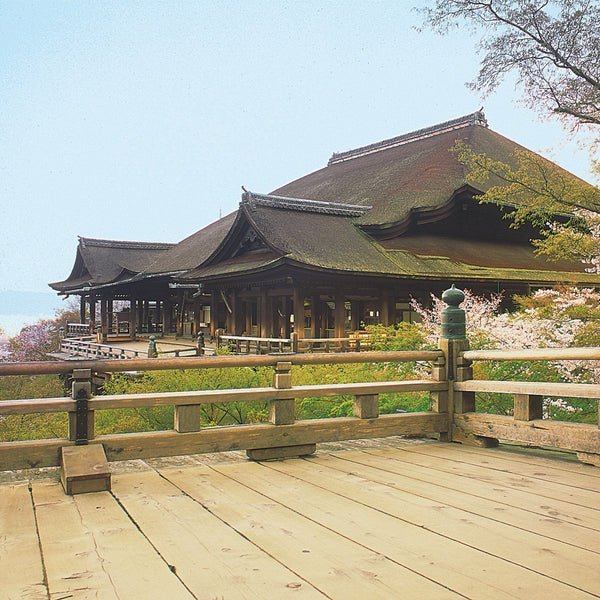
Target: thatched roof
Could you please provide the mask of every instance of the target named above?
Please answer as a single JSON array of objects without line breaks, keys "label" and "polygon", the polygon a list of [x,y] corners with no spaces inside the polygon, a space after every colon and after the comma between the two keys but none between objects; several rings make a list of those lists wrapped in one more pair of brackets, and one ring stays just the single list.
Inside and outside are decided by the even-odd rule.
[{"label": "thatched roof", "polygon": [[66,280],[49,284],[54,289],[63,293],[86,287],[96,287],[130,279],[140,272],[162,254],[174,247],[174,244],[109,240],[79,237],[75,263],[70,275]]}]

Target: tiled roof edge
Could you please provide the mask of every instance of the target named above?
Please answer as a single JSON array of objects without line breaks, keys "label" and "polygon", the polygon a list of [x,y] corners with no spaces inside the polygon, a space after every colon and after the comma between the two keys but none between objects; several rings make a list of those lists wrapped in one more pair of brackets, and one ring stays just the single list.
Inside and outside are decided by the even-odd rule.
[{"label": "tiled roof edge", "polygon": [[343,162],[369,154],[398,146],[414,141],[471,125],[478,125],[488,128],[488,123],[484,113],[480,111],[432,126],[358,148],[339,153],[334,153],[329,160],[327,166]]},{"label": "tiled roof edge", "polygon": [[257,194],[249,191],[245,191],[242,195],[242,203],[248,206],[252,211],[255,206],[264,206],[274,208],[333,215],[351,217],[357,217],[361,216],[371,209],[371,206],[360,206],[349,204],[336,203],[294,198],[284,197],[262,194]]},{"label": "tiled roof edge", "polygon": [[166,250],[176,245],[175,243],[151,242],[123,241],[124,240],[110,240],[80,237],[79,238],[80,244],[84,247],[88,246],[103,247],[118,249],[129,249],[152,250]]}]

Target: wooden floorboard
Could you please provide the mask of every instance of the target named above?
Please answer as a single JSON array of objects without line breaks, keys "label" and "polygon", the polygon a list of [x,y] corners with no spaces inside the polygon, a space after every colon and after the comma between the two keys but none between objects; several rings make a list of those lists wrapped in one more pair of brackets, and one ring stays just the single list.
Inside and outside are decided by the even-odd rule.
[{"label": "wooden floorboard", "polygon": [[258,463],[247,461],[241,452],[113,463],[113,491],[66,496],[55,476],[15,475],[0,487],[0,599],[167,599],[243,600],[388,598],[574,600],[600,598],[600,469],[576,462],[571,455],[505,448],[489,449],[390,438],[386,440],[322,445],[313,457]]}]

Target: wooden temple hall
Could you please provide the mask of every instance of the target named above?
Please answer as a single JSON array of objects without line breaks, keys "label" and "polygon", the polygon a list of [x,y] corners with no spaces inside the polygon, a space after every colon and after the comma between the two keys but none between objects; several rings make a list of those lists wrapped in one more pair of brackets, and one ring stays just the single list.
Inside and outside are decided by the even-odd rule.
[{"label": "wooden temple hall", "polygon": [[600,284],[599,276],[585,272],[583,265],[565,262],[549,262],[534,255],[529,241],[535,232],[526,228],[511,229],[498,206],[480,204],[475,196],[483,191],[470,184],[464,167],[450,150],[459,139],[494,159],[507,160],[518,145],[490,129],[482,111],[343,153],[333,154],[326,166],[265,195],[244,191],[238,209],[175,244],[103,240],[80,237],[73,269],[67,279],[49,285],[60,294],[81,298],[81,321],[98,325],[104,339],[111,334],[159,333],[196,336],[200,331],[213,335],[218,328],[230,334],[288,338],[293,331],[300,337],[343,337],[370,324],[391,324],[412,319],[410,298],[428,302],[430,292],[439,293],[453,283],[476,292],[527,293],[531,288],[565,283],[593,286]]}]

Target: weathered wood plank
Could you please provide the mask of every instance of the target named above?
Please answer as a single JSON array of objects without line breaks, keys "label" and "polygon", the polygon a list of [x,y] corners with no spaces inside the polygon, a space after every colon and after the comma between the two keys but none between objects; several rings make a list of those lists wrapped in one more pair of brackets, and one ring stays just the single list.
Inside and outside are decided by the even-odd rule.
[{"label": "weathered wood plank", "polygon": [[108,492],[81,495],[74,497],[65,496],[59,484],[33,483],[33,489],[40,530],[41,539],[52,599],[69,598],[152,598],[158,600],[169,598],[193,598],[148,541],[139,531]]},{"label": "weathered wood plank", "polygon": [[565,422],[557,422],[549,420],[517,421],[508,416],[474,413],[467,413],[454,416],[454,427],[466,434],[472,434],[500,439],[516,441],[535,446],[546,446],[570,450],[600,454],[600,429],[595,425]]},{"label": "weathered wood plank", "polygon": [[[331,495],[338,495],[355,503],[355,505],[339,500],[335,503],[342,514],[352,514],[353,508],[364,517],[370,511],[361,511],[360,504],[426,530],[423,535],[437,534],[446,539],[439,544],[451,546],[450,540],[469,547],[466,552],[460,547],[443,555],[456,557],[464,552],[464,560],[455,562],[457,571],[461,570],[460,564],[468,564],[470,569],[477,566],[468,559],[473,548],[495,557],[521,566],[593,594],[600,592],[600,577],[589,577],[600,557],[597,553],[584,549],[574,552],[572,547],[562,541],[548,539],[529,531],[513,527],[504,523],[479,516],[461,508],[453,507],[445,502],[429,501],[405,489],[399,477],[395,482],[383,484],[356,475],[352,464],[345,472],[318,468],[321,463],[317,458],[297,464],[288,462],[268,464],[269,470],[281,472],[285,477],[274,477],[270,472],[242,469],[243,483],[257,490],[270,483],[269,490],[275,490],[277,500],[302,511],[294,494],[303,489],[304,497],[323,506],[331,506]],[[507,574],[502,563],[492,561],[486,571],[486,582],[490,581],[490,568],[496,567]],[[313,485],[307,490],[297,484],[298,479]],[[217,470],[225,473],[226,467],[216,466]],[[232,475],[240,482],[240,475]],[[546,593],[553,595],[549,588]],[[420,551],[417,545],[413,550]],[[233,469],[228,467],[227,474]]]},{"label": "weathered wood plank", "polygon": [[[200,453],[312,444],[327,441],[381,437],[393,435],[413,435],[435,433],[448,430],[447,415],[426,412],[384,415],[376,419],[339,418],[298,421],[289,425],[276,426],[264,423],[259,424],[204,428],[201,432],[181,433],[169,431],[108,435],[97,437],[95,441],[103,445],[109,461]],[[69,441],[62,439],[25,442],[0,443],[0,470],[28,468],[59,465],[59,452],[61,447],[70,445]]]},{"label": "weathered wood plank", "polygon": [[[573,504],[577,507],[598,510],[599,497],[597,492],[574,487],[555,480],[534,479],[530,477],[508,471],[490,469],[486,465],[482,466],[456,461],[451,453],[445,456],[439,455],[433,456],[425,452],[421,452],[415,446],[403,450],[412,454],[418,454],[412,458],[415,463],[426,467],[431,466],[440,470],[444,469],[451,473],[471,478],[475,478],[487,483],[493,483],[527,491],[536,496]],[[594,527],[600,529],[600,520]],[[596,518],[600,517],[600,513],[596,512]]]},{"label": "weathered wood plank", "polygon": [[[268,498],[349,539],[423,576],[448,587],[456,593],[469,597],[497,599],[517,596],[542,600],[551,597],[587,597],[563,582],[549,581],[540,574],[520,566],[517,561],[498,554],[510,555],[513,543],[518,545],[518,534],[507,540],[486,539],[478,526],[485,522],[465,514],[445,525],[445,514],[453,509],[438,507],[438,514],[429,516],[417,506],[418,501],[395,490],[373,508],[370,485],[357,485],[327,481],[327,477],[316,477],[316,486],[308,483],[315,476],[309,472],[312,465],[299,465],[294,462],[272,464],[268,467],[233,464],[215,465],[214,469],[259,493],[263,489]],[[597,561],[598,554],[588,553],[592,560],[562,566],[570,570],[570,576],[579,583],[581,578],[586,577]],[[544,554],[538,550],[535,562],[536,566],[543,566]],[[470,542],[483,546],[487,555],[470,546]],[[288,471],[293,474],[276,476],[272,470]],[[493,532],[500,537],[508,534],[499,527]],[[548,542],[556,550],[560,543]],[[430,529],[428,525],[438,528],[440,532]],[[373,535],[383,531],[386,535]],[[600,588],[600,581],[596,581],[596,587]],[[491,551],[495,541],[496,551]],[[502,544],[502,552],[497,551]]]},{"label": "weathered wood plank", "polygon": [[36,531],[35,516],[27,482],[10,485],[5,485],[0,488],[0,597],[8,599],[15,599],[48,600],[48,593],[44,581],[44,575],[39,544]]},{"label": "weathered wood plank", "polygon": [[474,497],[492,500],[502,512],[505,507],[521,509],[531,513],[531,518],[551,522],[556,519],[591,530],[596,536],[600,529],[597,509],[579,505],[566,500],[552,498],[545,489],[538,492],[538,486],[527,485],[527,479],[513,475],[490,472],[475,468],[471,465],[458,464],[438,457],[433,457],[418,453],[414,456],[404,457],[406,452],[411,452],[411,447],[403,447],[398,454],[387,449],[371,449],[355,456],[352,452],[343,453],[344,460],[358,461],[362,464],[388,471],[402,476],[442,487],[449,490],[464,490]]},{"label": "weathered wood plank", "polygon": [[[456,594],[430,581],[391,561],[381,554],[369,550],[319,525],[265,496],[252,490],[205,466],[181,470],[161,469],[161,474],[201,503],[239,533],[270,555],[277,556],[281,563],[330,597],[335,599],[360,598],[397,599],[400,593],[412,598],[457,598]],[[235,504],[230,501],[231,497],[237,498]]]},{"label": "weathered wood plank", "polygon": [[[319,470],[339,470],[343,478],[349,471],[356,476],[387,486],[398,487],[418,498],[448,505],[491,520],[496,521],[558,541],[564,541],[574,546],[573,553],[580,547],[600,554],[600,537],[597,529],[588,529],[577,522],[577,515],[570,516],[561,509],[570,507],[566,503],[546,504],[540,512],[535,512],[537,507],[528,499],[524,501],[526,494],[477,481],[471,481],[412,464],[409,456],[404,459],[397,459],[399,452],[387,452],[382,449],[375,455],[370,449],[363,452],[351,452],[323,454],[310,459],[311,466]],[[398,477],[389,476],[394,472]],[[522,506],[517,505],[521,500]]]},{"label": "weathered wood plank", "polygon": [[209,599],[246,600],[284,599],[292,596],[299,599],[325,599],[324,595],[241,536],[199,504],[164,479],[155,471],[149,470],[144,472],[126,473],[114,477],[113,492],[135,522],[196,597]]},{"label": "weathered wood plank", "polygon": [[561,458],[544,458],[530,454],[531,458],[527,461],[527,455],[522,455],[515,449],[500,451],[481,452],[455,444],[447,445],[437,444],[419,446],[419,453],[479,466],[489,470],[495,470],[516,475],[521,475],[554,483],[561,482],[567,485],[581,489],[600,492],[600,472],[592,467],[583,465],[576,460],[574,455],[568,455]]},{"label": "weathered wood plank", "polygon": [[80,599],[98,597],[119,600],[120,596],[103,564],[103,558],[97,550],[93,534],[84,523],[73,498],[65,495],[59,482],[33,482],[32,489],[37,516],[41,547],[43,551],[49,595],[52,600],[67,598]]}]

